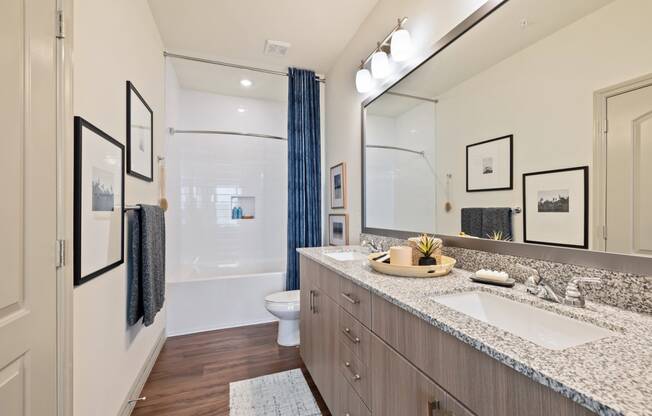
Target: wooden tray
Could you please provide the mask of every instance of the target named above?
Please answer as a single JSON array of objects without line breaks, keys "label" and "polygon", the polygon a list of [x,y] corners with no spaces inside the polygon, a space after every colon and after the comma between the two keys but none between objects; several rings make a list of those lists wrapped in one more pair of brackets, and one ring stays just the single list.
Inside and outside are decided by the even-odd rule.
[{"label": "wooden tray", "polygon": [[368,256],[370,266],[377,272],[390,275],[403,277],[426,278],[438,277],[446,275],[450,273],[456,264],[456,260],[450,257],[442,256],[442,264],[426,266],[401,266],[393,265],[373,260],[383,254],[381,253],[373,253]]}]

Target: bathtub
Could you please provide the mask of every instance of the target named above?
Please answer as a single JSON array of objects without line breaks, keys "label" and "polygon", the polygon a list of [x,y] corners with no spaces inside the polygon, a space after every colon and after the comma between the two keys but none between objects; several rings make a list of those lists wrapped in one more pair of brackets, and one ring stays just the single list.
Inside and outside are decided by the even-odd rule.
[{"label": "bathtub", "polygon": [[278,262],[253,262],[246,265],[228,264],[179,267],[167,273],[166,296],[167,320],[167,336],[173,336],[233,327],[271,322],[277,320],[264,308],[264,299],[267,294],[285,290],[285,271],[271,272],[266,270],[282,269]]}]

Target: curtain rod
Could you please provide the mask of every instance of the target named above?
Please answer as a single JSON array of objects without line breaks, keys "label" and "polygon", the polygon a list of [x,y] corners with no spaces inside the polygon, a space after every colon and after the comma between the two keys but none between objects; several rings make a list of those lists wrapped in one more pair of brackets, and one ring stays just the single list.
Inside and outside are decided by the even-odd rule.
[{"label": "curtain rod", "polygon": [[[271,70],[267,69],[249,66],[214,60],[171,53],[164,51],[163,53],[164,57],[168,57],[192,61],[228,67],[247,70],[269,74],[273,75],[286,76],[290,76],[287,72]],[[315,80],[319,82],[325,83],[326,82],[325,78],[320,78],[319,76],[315,76]]]},{"label": "curtain rod", "polygon": [[253,137],[286,141],[288,139],[283,137],[278,136],[254,133],[238,132],[231,131],[209,130],[178,130],[174,128],[169,128],[169,132],[171,135],[180,134],[218,134],[231,135]]},{"label": "curtain rod", "polygon": [[435,103],[438,103],[438,99],[434,99],[408,94],[390,91],[387,91],[386,94],[391,95],[420,100],[427,101]]},{"label": "curtain rod", "polygon": [[390,150],[404,151],[405,152],[416,154],[423,156],[425,156],[425,152],[423,150],[421,151],[414,150],[400,147],[393,146],[377,145],[365,145],[365,147],[370,148],[374,148]]}]

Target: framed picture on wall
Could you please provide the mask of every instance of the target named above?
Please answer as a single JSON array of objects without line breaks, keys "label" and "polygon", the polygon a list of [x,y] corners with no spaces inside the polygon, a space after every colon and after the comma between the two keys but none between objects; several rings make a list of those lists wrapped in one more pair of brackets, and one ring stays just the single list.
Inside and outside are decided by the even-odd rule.
[{"label": "framed picture on wall", "polygon": [[126,143],[127,151],[127,174],[149,182],[153,182],[153,112],[142,96],[131,82],[127,81],[126,87],[127,111],[126,121],[127,127]]},{"label": "framed picture on wall", "polygon": [[492,139],[466,146],[466,188],[467,192],[477,192],[490,191],[509,190],[513,189],[513,134]]},{"label": "framed picture on wall", "polygon": [[349,241],[348,234],[348,214],[329,214],[329,244],[333,246],[341,246],[348,245]]},{"label": "framed picture on wall", "polygon": [[74,285],[80,285],[114,268],[123,263],[124,231],[124,146],[120,143],[81,117],[75,117],[74,124]]},{"label": "framed picture on wall", "polygon": [[588,217],[589,208],[588,181],[588,166],[529,173],[523,174],[523,224],[524,242],[567,247],[588,249],[588,236],[589,232]]},{"label": "framed picture on wall", "polygon": [[330,168],[330,183],[331,209],[346,208],[346,166],[344,162],[342,162]]}]

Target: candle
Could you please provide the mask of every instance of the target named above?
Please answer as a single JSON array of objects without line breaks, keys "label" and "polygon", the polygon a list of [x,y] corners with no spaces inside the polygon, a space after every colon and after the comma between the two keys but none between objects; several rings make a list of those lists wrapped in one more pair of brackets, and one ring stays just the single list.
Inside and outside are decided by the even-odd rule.
[{"label": "candle", "polygon": [[396,246],[390,248],[390,264],[394,265],[403,266],[412,266],[412,248],[407,246]]}]

